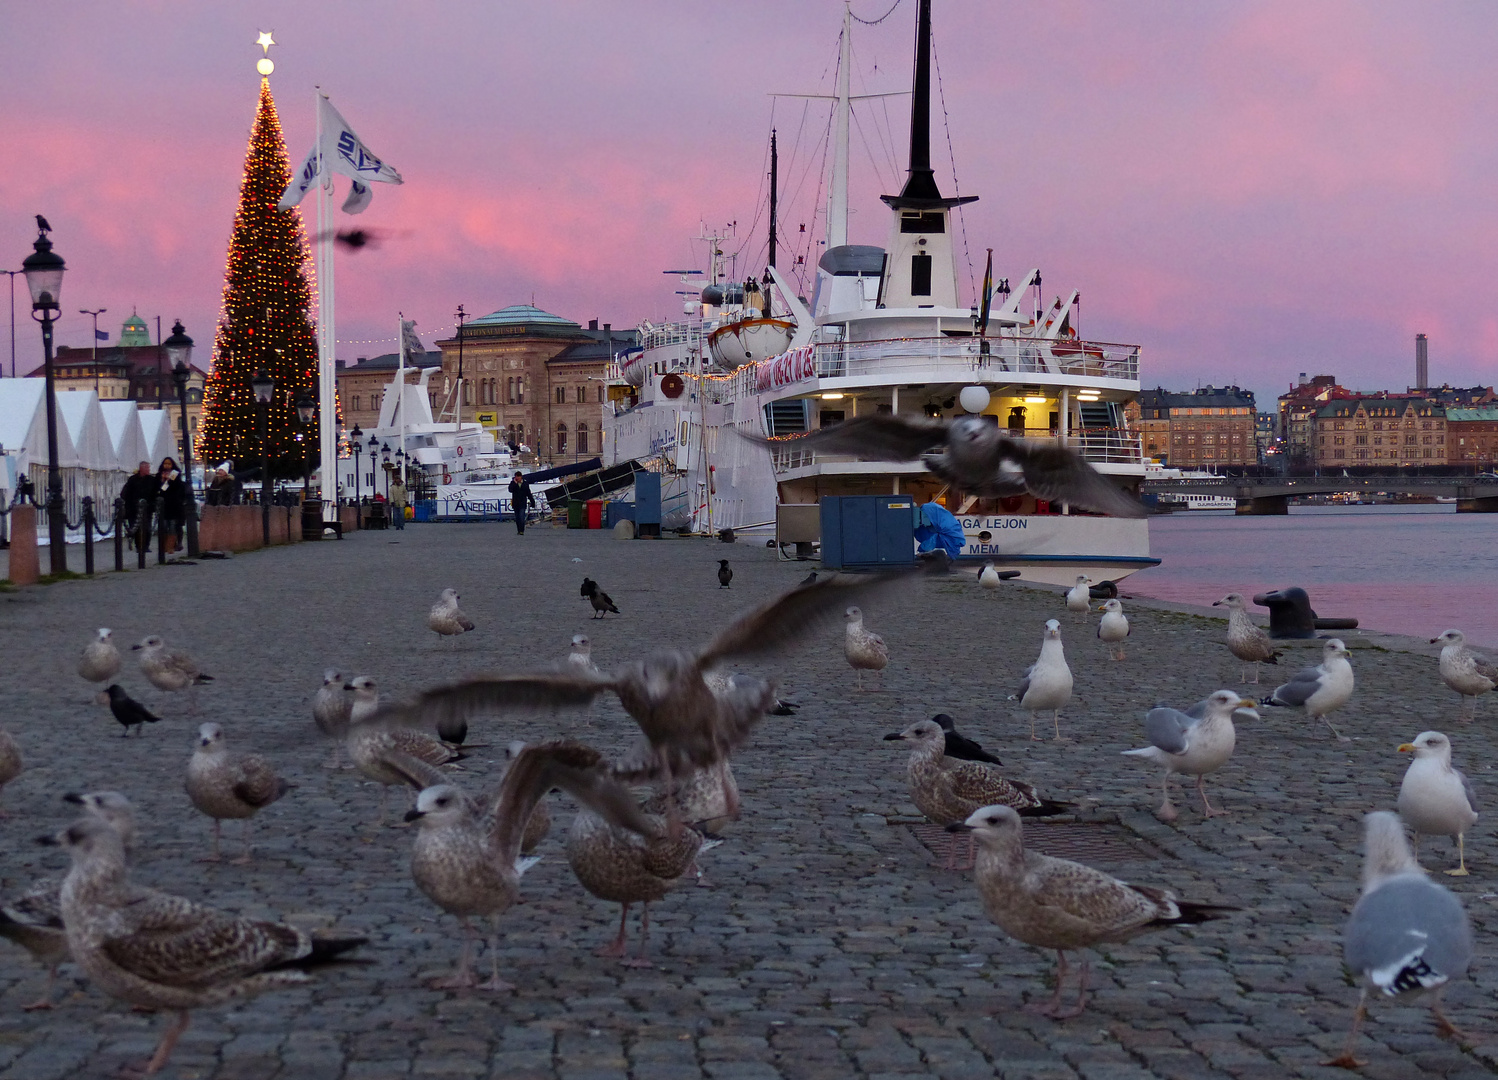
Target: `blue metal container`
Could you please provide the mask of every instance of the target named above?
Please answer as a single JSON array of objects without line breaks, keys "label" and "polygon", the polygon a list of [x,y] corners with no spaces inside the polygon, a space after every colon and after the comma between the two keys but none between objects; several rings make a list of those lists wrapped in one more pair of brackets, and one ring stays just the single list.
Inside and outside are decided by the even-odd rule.
[{"label": "blue metal container", "polygon": [[820,499],[821,539],[821,560],[824,568],[849,570],[878,569],[913,565],[915,561],[915,502],[912,496],[886,495],[882,496],[827,496]]}]

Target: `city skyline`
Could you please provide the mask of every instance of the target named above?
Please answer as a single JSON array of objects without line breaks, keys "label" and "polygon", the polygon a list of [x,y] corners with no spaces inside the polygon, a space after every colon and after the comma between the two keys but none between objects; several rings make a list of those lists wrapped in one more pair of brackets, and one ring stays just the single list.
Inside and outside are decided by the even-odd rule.
[{"label": "city skyline", "polygon": [[[397,3],[314,9],[273,1],[248,14],[166,1],[138,8],[83,3],[59,29],[42,9],[12,10],[1,51],[13,103],[0,125],[15,153],[0,163],[0,262],[18,265],[34,238],[31,214],[46,213],[69,269],[58,343],[86,347],[92,327],[76,308],[106,306],[111,340],[134,306],[147,319],[181,317],[204,353],[211,340],[256,87],[257,33],[274,31],[272,83],[293,164],[311,143],[313,86],[320,83],[367,144],[403,172],[403,187],[377,186],[372,207],[354,222],[390,233],[379,249],[338,256],[338,355],[346,360],[393,350],[397,310],[415,318],[427,347],[444,335],[459,302],[475,315],[527,301],[583,323],[680,317],[679,282],[660,271],[705,266],[697,226],[738,222],[739,275],[762,268],[765,147],[772,124],[780,130],[784,237],[814,263],[826,106],[767,95],[830,92],[842,4],[768,3],[753,21],[703,6],[564,3],[498,13],[487,5],[445,7],[439,23]],[[1144,345],[1144,386],[1241,385],[1263,404],[1306,373],[1335,375],[1348,389],[1401,391],[1414,381],[1414,334],[1429,334],[1432,383],[1492,384],[1498,363],[1487,167],[1498,147],[1485,107],[1498,87],[1482,53],[1498,14],[1477,8],[1430,16],[1387,4],[1231,4],[969,8],[939,0],[934,11],[940,94],[933,109],[933,155],[942,189],[981,196],[964,213],[958,255],[968,301],[991,245],[1000,278],[1041,266],[1047,297],[1080,288],[1083,336]],[[900,97],[870,104],[854,128],[851,241],[883,244],[886,215],[876,198],[902,181],[909,105]],[[854,93],[907,90],[914,5],[903,3],[879,26],[854,25]],[[40,345],[18,298],[17,370],[40,362]],[[854,14],[875,19],[889,3],[855,3]]]}]

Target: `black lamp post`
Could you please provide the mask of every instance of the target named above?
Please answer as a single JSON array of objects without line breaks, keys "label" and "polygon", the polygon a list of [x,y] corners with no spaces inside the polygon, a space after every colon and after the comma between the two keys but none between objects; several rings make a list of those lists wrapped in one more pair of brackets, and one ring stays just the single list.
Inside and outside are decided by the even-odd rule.
[{"label": "black lamp post", "polygon": [[261,451],[261,479],[260,498],[262,509],[263,546],[270,546],[269,498],[271,489],[268,467],[268,413],[275,387],[274,380],[265,371],[259,371],[251,378],[250,383],[257,402],[257,429]]},{"label": "black lamp post", "polygon": [[58,575],[66,572],[66,521],[63,502],[63,484],[60,470],[56,423],[56,406],[53,361],[53,325],[60,312],[60,290],[65,267],[64,260],[53,252],[48,235],[50,227],[42,216],[37,215],[39,235],[34,244],[34,253],[23,261],[22,267],[32,299],[33,318],[41,323],[44,349],[48,452],[48,479],[47,510],[51,574]]},{"label": "black lamp post", "polygon": [[361,481],[360,468],[360,456],[362,448],[361,442],[363,435],[362,429],[356,424],[349,434],[349,440],[355,459],[355,483],[356,487],[355,502],[355,526],[356,530],[362,527],[360,506],[361,502],[360,485]]},{"label": "black lamp post", "polygon": [[384,492],[387,504],[389,500],[389,489],[390,475],[392,467],[391,462],[391,450],[388,443],[381,446],[381,467],[385,474]]},{"label": "black lamp post", "polygon": [[187,493],[185,530],[186,530],[187,557],[194,558],[200,555],[195,494],[193,482],[191,435],[187,413],[190,372],[189,363],[194,341],[186,335],[180,320],[175,320],[171,336],[163,344],[168,360],[172,365],[173,380],[176,386],[181,413],[182,453],[184,474]]}]

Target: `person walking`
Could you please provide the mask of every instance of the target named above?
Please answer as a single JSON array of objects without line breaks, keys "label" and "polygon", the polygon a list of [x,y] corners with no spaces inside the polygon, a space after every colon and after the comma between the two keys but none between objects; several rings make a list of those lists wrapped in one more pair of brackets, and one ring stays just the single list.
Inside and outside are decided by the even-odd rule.
[{"label": "person walking", "polygon": [[396,529],[403,530],[405,522],[405,511],[407,503],[407,490],[401,477],[397,476],[390,485],[389,498],[391,511]]},{"label": "person walking", "polygon": [[159,467],[157,477],[158,483],[157,510],[165,546],[164,552],[168,555],[175,553],[181,544],[186,512],[186,503],[189,493],[173,458],[165,457]]},{"label": "person walking", "polygon": [[210,483],[206,497],[207,505],[229,506],[234,503],[234,483],[225,469],[221,468],[216,470]]},{"label": "person walking", "polygon": [[[158,485],[152,473],[149,461],[140,461],[136,472],[129,477],[121,488],[120,497],[123,502],[129,538],[132,546],[142,551],[148,551],[152,517],[158,492]],[[145,506],[142,516],[142,502]]]},{"label": "person walking", "polygon": [[525,528],[525,521],[529,507],[537,505],[528,482],[523,474],[516,472],[512,477],[509,486],[512,507],[518,534],[523,535]]}]

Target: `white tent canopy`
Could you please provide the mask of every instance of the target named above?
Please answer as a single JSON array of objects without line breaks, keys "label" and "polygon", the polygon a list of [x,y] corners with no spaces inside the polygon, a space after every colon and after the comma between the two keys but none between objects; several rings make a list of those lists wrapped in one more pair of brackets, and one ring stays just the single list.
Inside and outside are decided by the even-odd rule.
[{"label": "white tent canopy", "polygon": [[76,492],[79,499],[85,496],[92,497],[96,516],[107,517],[111,513],[113,500],[123,482],[124,478],[96,392],[92,390],[76,390],[56,393],[59,424],[66,426],[79,457],[81,472]]},{"label": "white tent canopy", "polygon": [[100,403],[100,410],[108,430],[116,457],[122,471],[128,474],[134,471],[140,461],[148,459],[147,449],[136,406],[133,401],[108,401]]},{"label": "white tent canopy", "polygon": [[157,469],[163,459],[170,456],[175,460],[177,456],[176,441],[172,431],[170,413],[166,410],[154,410],[146,409],[137,412],[146,451],[141,459],[151,461],[153,470]]},{"label": "white tent canopy", "polygon": [[[0,447],[8,454],[18,456],[18,470],[23,473],[30,472],[33,466],[40,466],[44,480],[37,488],[42,491],[45,486],[44,476],[48,461],[44,379],[38,378],[0,379]],[[57,427],[59,466],[64,469],[76,468],[81,464],[65,424],[59,423]]]}]

